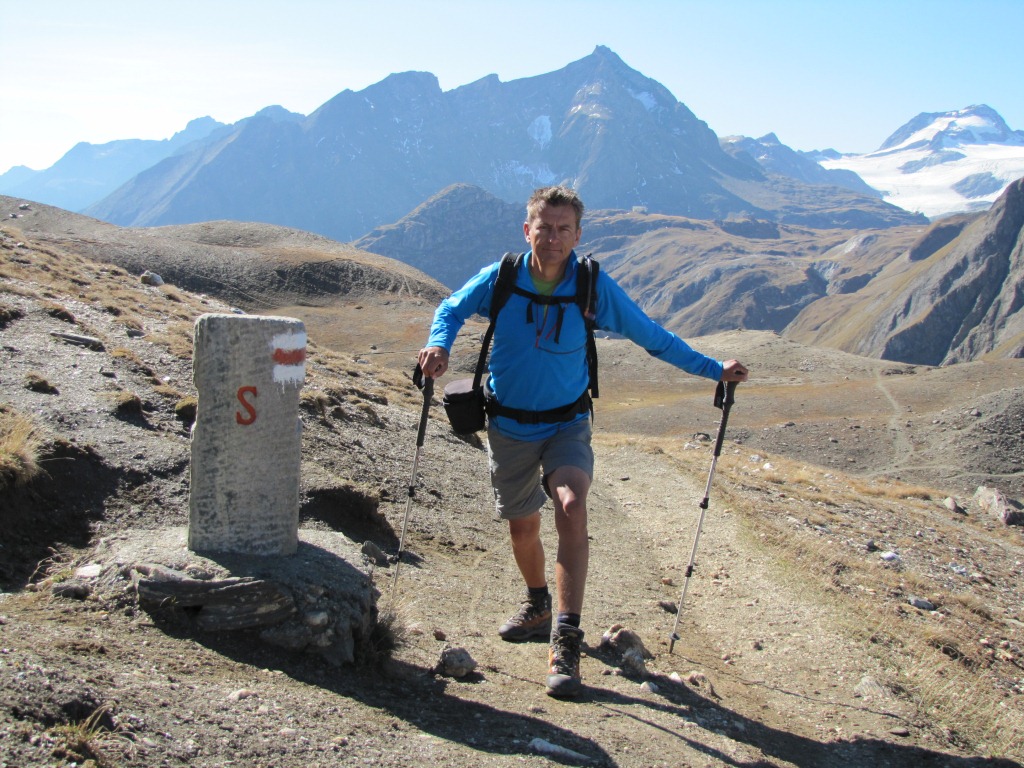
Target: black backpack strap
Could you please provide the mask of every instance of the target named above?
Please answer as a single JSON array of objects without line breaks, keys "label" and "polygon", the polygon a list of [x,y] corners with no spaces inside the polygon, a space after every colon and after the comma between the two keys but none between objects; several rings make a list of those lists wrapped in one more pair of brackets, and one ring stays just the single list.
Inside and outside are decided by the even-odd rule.
[{"label": "black backpack strap", "polygon": [[489,312],[489,324],[483,339],[474,376],[473,388],[480,387],[498,314],[514,290],[518,273],[524,254],[520,253],[506,252],[501,259],[492,294]]},{"label": "black backpack strap", "polygon": [[599,272],[599,263],[588,254],[578,258],[576,300],[584,320],[587,333],[587,360],[589,372],[591,397],[595,398],[599,397],[598,376],[598,362],[595,336],[597,308],[597,283]]},{"label": "black backpack strap", "polygon": [[496,321],[498,314],[508,300],[515,288],[518,272],[522,264],[524,253],[506,252],[501,259],[497,276],[492,294],[489,313],[489,319],[492,324]]}]

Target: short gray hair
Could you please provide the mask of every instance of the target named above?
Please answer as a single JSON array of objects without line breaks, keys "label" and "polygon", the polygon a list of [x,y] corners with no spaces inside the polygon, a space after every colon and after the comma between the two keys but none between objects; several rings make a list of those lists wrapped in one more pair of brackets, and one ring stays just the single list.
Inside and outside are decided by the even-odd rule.
[{"label": "short gray hair", "polygon": [[560,185],[538,188],[533,192],[526,205],[527,221],[531,220],[538,214],[541,207],[545,205],[556,206],[568,205],[574,208],[577,230],[581,229],[581,223],[584,211],[584,206],[583,202],[574,190],[568,187]]}]

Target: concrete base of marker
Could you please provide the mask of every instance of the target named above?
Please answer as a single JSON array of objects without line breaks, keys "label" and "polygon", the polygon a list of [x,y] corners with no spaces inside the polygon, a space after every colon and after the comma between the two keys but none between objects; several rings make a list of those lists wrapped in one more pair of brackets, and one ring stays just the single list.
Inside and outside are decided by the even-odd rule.
[{"label": "concrete base of marker", "polygon": [[[94,553],[92,561],[104,571],[129,576],[142,608],[167,621],[181,624],[202,632],[244,631],[273,647],[313,654],[335,666],[359,662],[361,649],[370,636],[378,618],[377,591],[358,545],[340,533],[303,529],[295,557],[274,558],[233,554],[205,557],[186,549],[187,531],[182,527],[147,531],[131,531],[123,538],[112,539],[106,547]],[[175,602],[181,594],[184,602]]]},{"label": "concrete base of marker", "polygon": [[198,411],[192,435],[188,545],[192,551],[257,555],[294,555],[298,545],[299,493],[301,454],[301,424],[298,412],[298,395],[304,380],[306,336],[302,321],[292,318],[206,313],[195,322],[194,381],[198,391]]}]

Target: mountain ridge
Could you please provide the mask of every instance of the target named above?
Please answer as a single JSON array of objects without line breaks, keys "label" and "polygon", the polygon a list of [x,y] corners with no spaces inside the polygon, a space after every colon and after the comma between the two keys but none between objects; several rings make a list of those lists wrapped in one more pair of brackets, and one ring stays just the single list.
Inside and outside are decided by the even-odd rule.
[{"label": "mountain ridge", "polygon": [[168,139],[158,140],[126,139],[97,144],[79,142],[52,166],[39,172],[23,166],[17,166],[0,176],[0,193],[29,199],[73,211],[79,210],[110,193],[134,176],[188,146],[228,127],[206,115],[189,121],[185,128]]},{"label": "mountain ridge", "polygon": [[[685,337],[702,336],[738,328],[773,331],[806,344],[822,345],[861,355],[918,364],[939,365],[987,357],[1024,358],[1024,314],[1018,297],[1024,289],[1024,262],[1020,253],[1024,221],[1014,212],[1024,206],[1024,182],[1013,183],[989,212],[947,218],[931,224],[864,230],[853,227],[821,230],[799,223],[781,223],[752,218],[709,221],[635,211],[587,209],[579,251],[593,254],[641,307],[659,323]],[[392,226],[381,228],[356,243],[359,247],[410,263],[454,289],[483,266],[496,260],[504,250],[517,250],[525,209],[501,202],[480,188],[463,185],[445,190]],[[449,234],[451,220],[460,221],[456,238]],[[960,299],[947,297],[955,285]]]},{"label": "mountain ridge", "polygon": [[[154,166],[84,212],[124,226],[148,226],[211,219],[260,220],[317,232],[337,240],[351,240],[396,220],[451,184],[471,183],[510,203],[524,200],[536,186],[562,182],[575,186],[592,207],[628,209],[639,206],[655,212],[709,219],[740,215],[779,219],[812,202],[818,207],[812,225],[836,225],[829,208],[830,190],[772,177],[722,151],[715,133],[662,85],[629,67],[610,49],[600,46],[590,55],[553,72],[503,83],[494,76],[442,93],[435,76],[421,72],[396,73],[361,91],[344,90],[301,121],[249,121],[215,146],[208,144]],[[837,203],[845,220],[848,206],[858,207],[867,225],[882,227],[915,222],[913,214],[847,190]]]}]

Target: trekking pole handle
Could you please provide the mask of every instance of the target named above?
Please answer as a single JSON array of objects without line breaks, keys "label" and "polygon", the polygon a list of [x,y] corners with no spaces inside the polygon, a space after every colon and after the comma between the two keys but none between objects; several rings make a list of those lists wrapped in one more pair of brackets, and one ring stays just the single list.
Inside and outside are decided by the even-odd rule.
[{"label": "trekking pole handle", "polygon": [[717,437],[713,456],[719,457],[724,440],[726,427],[730,410],[735,401],[734,393],[739,382],[735,381],[723,382],[719,380],[715,394],[714,405],[722,410],[722,417]]},{"label": "trekking pole handle", "polygon": [[735,381],[724,382],[719,381],[717,385],[714,400],[714,407],[724,410],[733,405],[735,401],[734,393],[739,382]]},{"label": "trekking pole handle", "polygon": [[423,394],[423,403],[417,436],[417,448],[422,447],[424,443],[429,410],[433,393],[434,380],[429,377],[424,377],[421,367],[417,364],[413,374],[413,381]]}]

